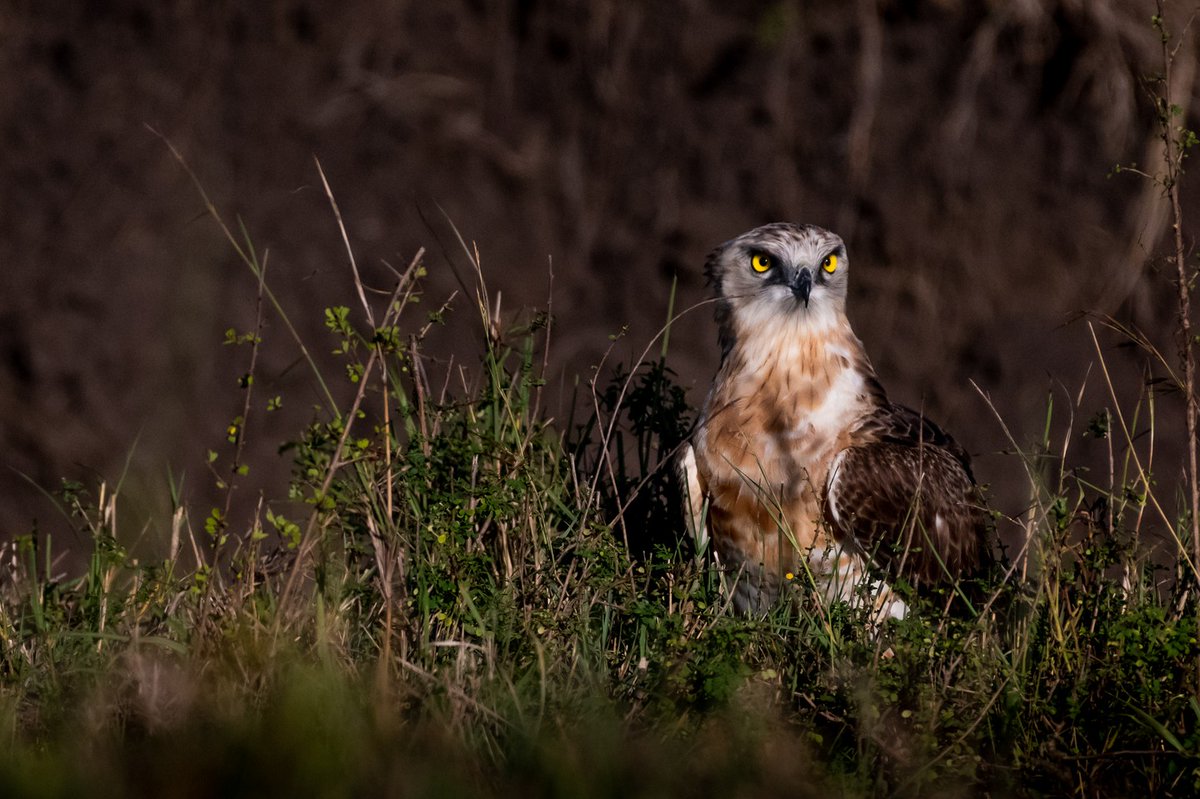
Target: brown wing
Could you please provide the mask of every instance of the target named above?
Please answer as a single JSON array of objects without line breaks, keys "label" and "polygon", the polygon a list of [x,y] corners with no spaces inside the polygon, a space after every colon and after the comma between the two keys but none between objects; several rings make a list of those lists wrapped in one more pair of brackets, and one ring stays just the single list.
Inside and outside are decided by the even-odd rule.
[{"label": "brown wing", "polygon": [[971,574],[981,566],[987,553],[985,518],[966,452],[946,433],[911,409],[888,404],[856,432],[857,443],[838,454],[828,480],[825,512],[832,529],[840,540],[851,542],[888,573],[903,575],[915,583],[944,582]]}]

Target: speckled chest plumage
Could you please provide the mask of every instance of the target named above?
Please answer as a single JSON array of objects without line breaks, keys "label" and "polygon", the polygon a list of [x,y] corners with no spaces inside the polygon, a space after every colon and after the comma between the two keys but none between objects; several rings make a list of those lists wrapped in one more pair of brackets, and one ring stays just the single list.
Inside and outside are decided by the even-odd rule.
[{"label": "speckled chest plumage", "polygon": [[731,568],[760,571],[767,582],[776,583],[787,573],[798,571],[801,556],[831,543],[822,520],[824,487],[832,461],[839,451],[850,445],[858,421],[874,407],[870,366],[847,324],[813,325],[811,320],[797,315],[787,324],[775,324],[768,333],[744,338],[729,351],[710,395],[696,439],[696,461],[709,498],[709,525],[716,550]]}]

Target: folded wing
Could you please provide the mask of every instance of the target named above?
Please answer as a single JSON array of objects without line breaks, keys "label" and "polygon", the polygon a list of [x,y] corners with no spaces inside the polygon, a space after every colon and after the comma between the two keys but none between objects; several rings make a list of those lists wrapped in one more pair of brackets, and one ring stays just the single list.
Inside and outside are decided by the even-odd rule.
[{"label": "folded wing", "polygon": [[826,485],[825,516],[838,539],[860,551],[891,576],[902,576],[918,585],[960,579],[978,570],[987,554],[985,516],[966,452],[945,432],[916,412],[899,405],[886,405],[856,431],[854,444],[837,454]]}]

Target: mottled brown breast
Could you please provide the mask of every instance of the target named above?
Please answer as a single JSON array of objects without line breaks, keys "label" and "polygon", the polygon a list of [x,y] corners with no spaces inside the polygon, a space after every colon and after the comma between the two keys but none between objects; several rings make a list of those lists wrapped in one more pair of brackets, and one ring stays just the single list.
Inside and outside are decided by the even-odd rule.
[{"label": "mottled brown breast", "polygon": [[710,396],[696,438],[696,464],[709,499],[709,525],[717,552],[733,567],[760,568],[775,578],[788,571],[797,571],[800,556],[815,546],[828,544],[822,517],[822,494],[832,458],[849,443],[850,432],[873,404],[873,376],[858,341],[847,326],[814,334],[784,325],[779,335],[756,335],[749,346],[734,346],[726,358]]}]

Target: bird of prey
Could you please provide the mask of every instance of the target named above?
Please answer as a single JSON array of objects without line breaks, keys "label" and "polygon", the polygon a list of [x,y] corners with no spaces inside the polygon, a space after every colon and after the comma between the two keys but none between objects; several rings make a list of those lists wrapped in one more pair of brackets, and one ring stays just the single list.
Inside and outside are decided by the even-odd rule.
[{"label": "bird of prey", "polygon": [[733,580],[733,603],[741,612],[760,613],[774,605],[786,583],[796,579],[825,598],[869,606],[874,621],[903,617],[908,609],[887,583],[900,575],[916,587],[948,582],[977,570],[987,553],[984,516],[966,452],[946,433],[920,413],[890,401],[845,313],[849,260],[843,240],[817,226],[777,223],[756,228],[719,246],[709,257],[705,273],[715,289],[721,364],[692,440],[678,463],[687,495],[687,526],[701,549],[709,542]]}]

